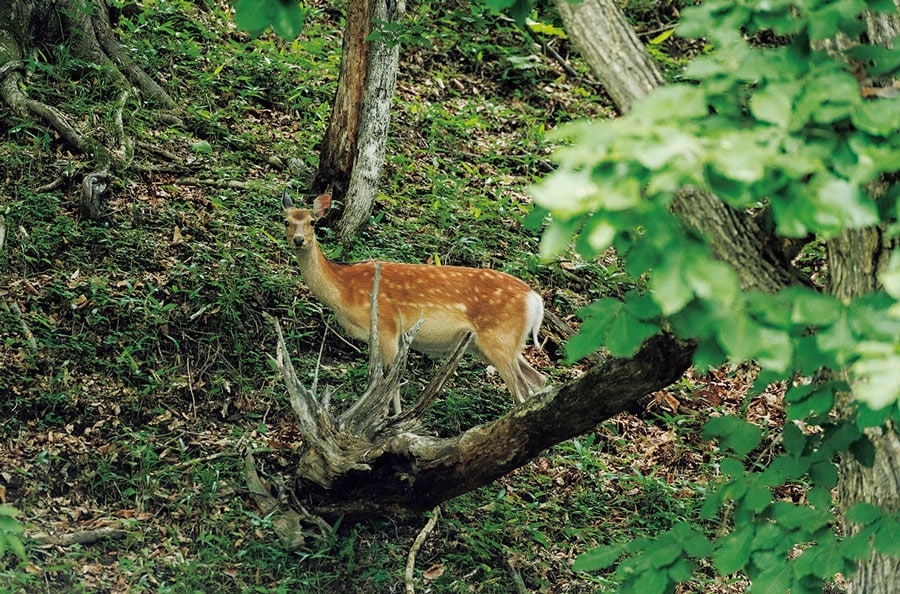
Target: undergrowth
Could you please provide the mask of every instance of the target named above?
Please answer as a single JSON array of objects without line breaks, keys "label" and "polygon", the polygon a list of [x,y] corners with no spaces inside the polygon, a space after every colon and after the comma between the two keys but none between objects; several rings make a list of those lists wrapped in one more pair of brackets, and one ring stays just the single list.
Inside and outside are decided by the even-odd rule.
[{"label": "undergrowth", "polygon": [[[270,359],[276,341],[264,313],[280,318],[304,379],[333,387],[338,407],[358,395],[366,381],[364,345],[346,341],[333,318],[304,288],[281,234],[280,192],[286,185],[302,190],[307,180],[272,164],[296,159],[313,168],[337,79],[341,17],[331,6],[312,6],[300,39],[289,43],[268,35],[252,40],[229,25],[230,14],[215,3],[153,2],[120,5],[118,29],[125,45],[194,116],[214,125],[220,136],[202,139],[178,128],[162,128],[137,105],[126,125],[137,146],[130,173],[116,181],[104,221],[83,220],[68,189],[38,191],[82,160],[37,123],[0,113],[10,125],[0,147],[5,183],[0,210],[8,234],[0,256],[0,299],[16,307],[0,308],[0,502],[21,510],[28,559],[0,555],[0,590],[36,592],[397,592],[409,547],[421,526],[385,519],[307,535],[305,548],[289,552],[276,539],[269,519],[255,507],[243,481],[243,450],[280,447],[297,439],[287,399]],[[571,59],[581,77],[572,80],[514,25],[475,5],[414,6],[414,21],[435,25],[408,33],[379,200],[372,221],[353,245],[343,251],[324,229],[321,238],[331,256],[345,260],[377,258],[496,268],[515,274],[539,289],[552,311],[565,318],[598,295],[620,295],[635,285],[612,256],[592,263],[571,258],[547,264],[536,258],[539,231],[522,225],[531,205],[525,188],[552,168],[549,130],[574,117],[606,117],[611,112],[583,65]],[[655,422],[625,415],[576,440],[562,444],[513,474],[446,504],[437,527],[419,554],[416,576],[433,592],[615,591],[609,576],[577,574],[570,567],[576,555],[597,545],[657,534],[679,520],[695,521],[707,483],[716,472],[716,454],[698,438],[703,421],[719,407],[739,407],[748,380],[738,372],[694,380],[654,400]],[[36,56],[31,93],[94,127],[112,112],[102,70],[60,56]],[[504,413],[512,404],[501,382],[468,358],[427,420],[436,433],[451,434]],[[45,545],[41,537],[111,527],[125,531],[113,540],[66,546]],[[434,360],[413,356],[406,392],[413,395],[435,370]],[[555,383],[580,373],[551,352],[540,364]],[[726,587],[709,583],[700,571],[694,591]]]}]

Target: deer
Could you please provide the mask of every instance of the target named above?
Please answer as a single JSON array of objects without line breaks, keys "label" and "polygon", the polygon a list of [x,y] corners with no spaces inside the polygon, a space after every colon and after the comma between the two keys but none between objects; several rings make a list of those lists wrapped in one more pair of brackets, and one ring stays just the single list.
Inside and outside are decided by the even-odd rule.
[{"label": "deer", "polygon": [[[529,333],[539,349],[538,334],[544,315],[543,298],[522,280],[501,271],[457,266],[381,262],[379,289],[377,297],[377,337],[385,370],[393,364],[399,350],[400,335],[422,320],[410,347],[429,356],[443,356],[453,351],[468,332],[474,334],[468,350],[494,367],[506,384],[517,405],[544,388],[545,379],[522,355]],[[297,260],[301,276],[312,295],[332,310],[339,323],[353,339],[369,340],[372,294],[376,263],[369,261],[345,264],[332,261],[324,255],[316,239],[315,224],[323,218],[331,206],[331,194],[325,193],[315,198],[311,209],[296,208],[289,194],[285,190],[282,196],[287,241]],[[399,392],[393,395],[394,415],[402,413]]]}]

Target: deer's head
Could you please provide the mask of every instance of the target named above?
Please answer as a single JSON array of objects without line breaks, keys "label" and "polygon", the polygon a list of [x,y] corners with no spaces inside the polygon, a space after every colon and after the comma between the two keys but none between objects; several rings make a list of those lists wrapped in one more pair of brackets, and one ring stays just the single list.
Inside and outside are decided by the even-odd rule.
[{"label": "deer's head", "polygon": [[318,220],[323,217],[330,207],[331,199],[331,194],[322,194],[315,199],[312,210],[296,208],[292,199],[285,189],[282,198],[282,203],[285,213],[286,238],[289,245],[296,250],[306,250],[311,248],[316,244],[314,224]]}]

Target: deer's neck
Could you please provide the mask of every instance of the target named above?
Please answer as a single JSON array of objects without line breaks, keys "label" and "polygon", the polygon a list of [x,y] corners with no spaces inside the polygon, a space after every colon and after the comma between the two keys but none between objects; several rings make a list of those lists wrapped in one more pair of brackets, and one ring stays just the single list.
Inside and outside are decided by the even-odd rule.
[{"label": "deer's neck", "polygon": [[301,275],[305,283],[314,296],[333,309],[340,299],[339,287],[337,273],[340,265],[329,260],[322,252],[316,242],[307,250],[294,250],[297,258]]}]

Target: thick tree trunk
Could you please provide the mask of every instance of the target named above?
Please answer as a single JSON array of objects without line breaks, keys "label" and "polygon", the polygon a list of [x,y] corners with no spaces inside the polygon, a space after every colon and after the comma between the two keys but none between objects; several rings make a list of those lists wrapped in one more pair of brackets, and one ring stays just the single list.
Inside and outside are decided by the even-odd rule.
[{"label": "thick tree trunk", "polygon": [[[887,512],[900,511],[900,436],[892,422],[885,427],[866,430],[875,447],[875,461],[872,467],[864,467],[852,455],[846,454],[841,458],[837,500],[844,511],[856,502],[865,502],[877,505]],[[843,299],[858,297],[879,289],[877,275],[886,265],[890,252],[878,228],[846,230],[827,243],[828,268],[830,273],[830,292]],[[847,578],[847,587],[849,594],[891,594],[900,591],[900,558],[873,553],[872,557],[859,563],[857,572]],[[856,531],[854,525],[847,525],[851,535]]]},{"label": "thick tree trunk", "polygon": [[[865,502],[877,505],[886,512],[900,511],[900,436],[896,427],[892,422],[884,428],[866,430],[875,448],[875,461],[871,468],[864,467],[848,454],[841,461],[837,498],[845,512],[852,503]],[[900,591],[900,558],[873,553],[870,558],[859,563],[857,571],[847,578],[847,590],[849,594],[895,594]],[[849,526],[850,534],[854,534],[853,526]]]},{"label": "thick tree trunk", "polygon": [[616,3],[611,0],[589,0],[576,3],[568,0],[557,0],[557,8],[565,25],[565,29],[586,61],[621,111],[626,112],[634,102],[644,97],[657,87],[665,83],[664,78],[634,32]]}]

